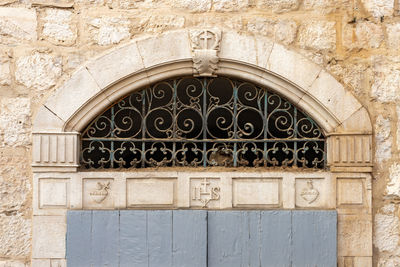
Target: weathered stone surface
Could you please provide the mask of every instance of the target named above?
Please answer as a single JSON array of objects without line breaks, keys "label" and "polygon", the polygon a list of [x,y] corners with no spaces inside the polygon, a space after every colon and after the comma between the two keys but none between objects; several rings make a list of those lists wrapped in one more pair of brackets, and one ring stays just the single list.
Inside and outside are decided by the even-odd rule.
[{"label": "weathered stone surface", "polygon": [[331,13],[335,11],[339,5],[337,0],[336,1],[326,0],[304,0],[302,6],[303,4],[303,9],[314,12],[315,13],[319,13],[326,14]]},{"label": "weathered stone surface", "polygon": [[35,10],[22,8],[8,8],[2,7],[0,10],[0,43],[7,44],[25,40],[27,41],[36,40],[37,38],[37,34],[36,30],[37,24],[36,14]]},{"label": "weathered stone surface", "polygon": [[394,7],[394,1],[392,0],[362,0],[363,5],[366,10],[373,16],[379,18],[377,17],[389,16],[393,15]]},{"label": "weathered stone surface", "polygon": [[[0,216],[22,215],[26,215],[29,210],[29,195],[31,188],[31,184],[30,184],[28,167],[30,163],[28,159],[27,152],[24,148],[0,148],[0,163],[2,167],[0,170]],[[15,231],[19,231],[17,227]]]},{"label": "weathered stone surface", "polygon": [[32,233],[33,237],[32,241],[34,245],[32,253],[33,258],[65,258],[65,249],[66,244],[65,240],[66,236],[66,221],[64,216],[33,216],[33,226]]},{"label": "weathered stone surface", "polygon": [[64,8],[71,7],[73,6],[74,2],[73,0],[33,0],[32,3],[33,5],[49,7],[60,7]]},{"label": "weathered stone surface", "polygon": [[335,49],[336,45],[336,35],[335,22],[327,21],[312,21],[304,24],[300,26],[299,33],[299,43],[302,48],[312,49],[319,50],[331,50]]},{"label": "weathered stone surface", "polygon": [[43,36],[51,42],[58,44],[64,44],[69,45],[74,43],[77,36],[77,31],[76,27],[72,22],[72,17],[73,13],[71,11],[59,9],[46,9],[46,16],[44,19],[45,22],[43,26]]},{"label": "weathered stone surface", "polygon": [[151,32],[161,32],[167,29],[170,29],[179,28],[183,27],[185,23],[185,19],[183,16],[171,15],[166,15],[160,16],[156,15],[152,15],[142,18],[140,21],[138,30],[143,30]]},{"label": "weathered stone surface", "polygon": [[4,215],[0,215],[0,255],[4,257],[10,256],[17,257],[24,257],[29,256],[30,252],[31,240],[31,220],[26,218],[21,215],[14,215],[10,216]]},{"label": "weathered stone surface", "polygon": [[30,132],[29,128],[31,124],[30,121],[30,102],[28,98],[0,98],[0,146],[22,146],[30,144]]},{"label": "weathered stone surface", "polygon": [[371,87],[371,96],[375,99],[381,102],[395,102],[400,100],[400,68],[395,64],[386,58],[382,57],[374,57],[373,60],[373,83]]},{"label": "weathered stone surface", "polygon": [[57,79],[61,76],[62,71],[62,67],[61,58],[57,57],[57,58],[45,53],[34,52],[32,55],[19,58],[16,63],[16,69],[15,76],[17,81],[22,84],[29,88],[39,90],[44,90],[48,89],[53,86],[57,83]]},{"label": "weathered stone surface", "polygon": [[374,229],[375,227],[374,236],[374,243],[375,247],[377,247],[380,252],[391,252],[395,251],[398,247],[399,239],[399,218],[392,213],[382,214],[384,213],[377,213],[375,216],[375,222]]},{"label": "weathered stone surface", "polygon": [[286,45],[293,43],[296,37],[298,27],[296,22],[292,20],[282,20],[275,24],[275,39],[280,42]]},{"label": "weathered stone surface", "polygon": [[254,33],[264,35],[269,37],[273,37],[274,35],[274,28],[276,21],[271,19],[260,17],[254,17],[250,19],[249,20],[247,24],[247,30]]},{"label": "weathered stone surface", "polygon": [[353,24],[346,24],[343,30],[343,43],[346,48],[351,49],[358,49],[362,48],[367,49],[374,48],[378,48],[381,44],[384,39],[384,34],[381,25],[379,25],[369,21],[357,21],[355,25]]},{"label": "weathered stone surface", "polygon": [[400,23],[395,23],[391,24],[386,24],[387,43],[388,48],[393,49],[399,49],[400,47]]},{"label": "weathered stone surface", "polygon": [[387,184],[386,190],[386,194],[390,197],[400,198],[400,164],[396,163],[395,163],[391,165],[389,169],[389,180]]},{"label": "weathered stone surface", "polygon": [[367,215],[338,215],[338,256],[372,256],[372,227],[371,216]]},{"label": "weathered stone surface", "polygon": [[385,119],[382,115],[379,115],[375,123],[375,137],[376,145],[375,158],[377,162],[381,162],[390,158],[391,158],[392,141],[393,139],[390,133],[391,129],[391,123],[389,119]]},{"label": "weathered stone surface", "polygon": [[237,11],[245,9],[249,4],[249,0],[213,0],[213,8],[215,11],[222,12]]},{"label": "weathered stone surface", "polygon": [[258,3],[258,8],[263,9],[269,9],[276,13],[281,13],[290,11],[297,10],[299,6],[299,1],[297,0],[260,0]]},{"label": "weathered stone surface", "polygon": [[131,35],[129,29],[130,22],[128,19],[121,17],[109,17],[103,16],[105,17],[101,17],[93,19],[89,22],[89,32],[94,43],[101,45],[105,45],[116,44],[122,41],[122,40],[130,38]]},{"label": "weathered stone surface", "polygon": [[0,56],[0,85],[6,86],[4,85],[10,85],[11,83],[10,63],[10,61],[8,57],[6,56]]},{"label": "weathered stone surface", "polygon": [[367,70],[369,65],[361,60],[354,61],[347,65],[342,65],[336,62],[332,62],[327,68],[330,72],[340,78],[346,85],[351,87],[354,91],[355,95],[359,96],[366,95],[365,88],[366,77],[368,77]]},{"label": "weathered stone surface", "polygon": [[382,257],[380,258],[379,259],[377,267],[396,267],[400,266],[400,257],[396,256],[395,257],[387,258]]},{"label": "weathered stone surface", "polygon": [[0,5],[5,5],[17,2],[19,0],[0,0]]},{"label": "weathered stone surface", "polygon": [[174,0],[172,6],[175,7],[188,10],[192,12],[206,12],[210,10],[212,2],[210,1],[212,0]]},{"label": "weathered stone surface", "polygon": [[260,17],[257,17],[250,20],[247,24],[247,30],[254,33],[264,35],[272,38],[279,42],[280,42],[286,45],[293,43],[296,37],[297,33],[297,29],[298,27],[296,22],[292,20],[284,20],[278,21],[264,18]]},{"label": "weathered stone surface", "polygon": [[400,150],[400,106],[398,106],[396,107],[397,119],[397,130],[396,135],[397,149]]},{"label": "weathered stone surface", "polygon": [[[30,206],[30,192],[32,188],[30,182],[29,163],[29,152],[24,148],[0,148],[0,238],[0,257],[26,257],[30,255],[31,222],[29,214]],[[0,106],[0,112],[4,110],[4,106]],[[0,118],[0,126],[4,125]],[[0,128],[0,133],[4,130]],[[10,112],[9,116],[14,115]]]},{"label": "weathered stone surface", "polygon": [[0,267],[28,267],[29,265],[23,261],[13,260],[3,260],[5,261],[0,261]]}]

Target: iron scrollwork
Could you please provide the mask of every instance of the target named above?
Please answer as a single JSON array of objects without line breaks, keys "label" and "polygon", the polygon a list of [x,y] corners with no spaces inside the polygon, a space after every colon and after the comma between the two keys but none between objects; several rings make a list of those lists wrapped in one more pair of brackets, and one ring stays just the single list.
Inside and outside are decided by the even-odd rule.
[{"label": "iron scrollwork", "polygon": [[325,168],[325,138],[320,128],[312,119],[289,102],[276,94],[253,84],[224,77],[212,78],[195,78],[191,77],[164,81],[137,92],[132,93],[113,105],[90,123],[82,135],[81,165],[86,168],[136,168],[174,166],[180,166],[271,167],[271,166],[321,168]]}]

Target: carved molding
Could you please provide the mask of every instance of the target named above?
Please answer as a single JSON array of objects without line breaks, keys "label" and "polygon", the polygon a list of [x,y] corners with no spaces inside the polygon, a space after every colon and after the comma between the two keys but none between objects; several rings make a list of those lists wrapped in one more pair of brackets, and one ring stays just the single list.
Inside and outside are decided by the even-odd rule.
[{"label": "carved molding", "polygon": [[372,135],[355,135],[333,135],[328,137],[328,146],[327,151],[328,155],[328,165],[332,167],[372,167],[373,163],[372,152]]},{"label": "carved molding", "polygon": [[194,76],[216,76],[214,72],[218,69],[218,65],[219,59],[218,54],[220,47],[221,31],[217,29],[205,29],[201,30],[191,30],[189,33],[190,40],[192,49],[193,59]]},{"label": "carved molding", "polygon": [[79,166],[79,158],[78,154],[79,148],[79,133],[33,133],[33,161],[32,166],[35,171],[48,171],[54,169],[60,171],[60,168],[64,167],[66,171],[70,171]]}]

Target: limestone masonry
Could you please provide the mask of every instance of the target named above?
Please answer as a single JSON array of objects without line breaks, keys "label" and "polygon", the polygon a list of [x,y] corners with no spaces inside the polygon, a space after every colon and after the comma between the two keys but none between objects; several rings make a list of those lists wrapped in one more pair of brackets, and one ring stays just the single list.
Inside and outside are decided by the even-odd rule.
[{"label": "limestone masonry", "polygon": [[[272,183],[259,176],[260,183],[268,184],[265,189],[286,187],[289,179],[298,193],[293,199],[271,194],[270,199],[260,195],[254,200],[256,204],[271,201],[273,207],[316,207],[320,204],[330,208],[343,207],[338,232],[348,234],[337,238],[355,244],[362,233],[372,228],[373,266],[386,267],[400,266],[400,0],[7,0],[0,0],[0,267],[16,267],[31,266],[32,254],[40,255],[42,243],[32,250],[32,235],[47,231],[46,227],[54,229],[55,236],[64,225],[57,215],[49,221],[41,222],[44,216],[33,217],[35,207],[52,201],[47,199],[37,200],[33,190],[35,182],[48,191],[54,186],[63,193],[67,183],[62,176],[34,178],[32,167],[33,122],[42,105],[76,72],[75,80],[81,73],[107,71],[108,61],[127,63],[129,58],[100,58],[105,62],[104,66],[91,65],[92,60],[135,39],[140,41],[139,50],[146,46],[146,38],[177,30],[216,28],[222,31],[221,46],[228,47],[224,42],[231,40],[244,43],[250,39],[265,38],[264,47],[253,53],[255,64],[267,63],[259,51],[271,52],[269,68],[279,70],[279,55],[288,49],[288,60],[293,50],[309,61],[302,62],[293,59],[291,73],[280,72],[282,76],[298,77],[299,86],[307,85],[313,90],[311,83],[318,77],[321,89],[332,84],[330,73],[347,91],[340,93],[354,96],[367,111],[372,123],[372,142],[367,135],[360,138],[361,142],[372,147],[372,184],[368,184],[368,174],[353,182],[352,177],[336,175],[339,199],[325,197],[322,192],[330,192],[329,185],[323,178],[331,175],[323,172],[311,182],[293,176]],[[125,189],[117,184],[123,179],[123,174],[112,179],[103,172],[98,175],[100,184],[77,174],[89,196],[96,196],[102,200],[85,199],[79,204],[86,208],[99,207],[99,202],[116,208],[120,200],[111,195],[109,187],[114,185],[122,191],[137,190],[154,194],[148,184],[137,179],[130,179]],[[369,241],[360,240],[352,252],[338,248],[339,266],[368,266],[368,255],[357,255]],[[182,204],[174,198],[177,184],[182,180],[170,178],[159,183],[158,196],[169,205]],[[354,113],[349,107],[359,105],[338,94],[323,103],[329,108],[343,106],[337,116],[339,121]],[[210,176],[215,193],[208,203],[212,207],[232,206],[219,192],[226,186],[214,174]],[[234,178],[233,192],[253,186],[243,177],[230,174]],[[50,260],[36,260],[33,266],[65,266],[61,256]],[[233,206],[251,204],[244,194],[234,193]],[[134,207],[153,198],[145,196],[127,199],[128,206]],[[103,89],[109,81],[105,75],[90,82]],[[354,212],[348,206],[354,204],[367,206],[358,215],[345,216]],[[205,205],[200,197],[182,205],[201,207]],[[199,176],[184,182],[200,187],[204,177]],[[46,187],[46,181],[59,177],[57,184]],[[365,204],[372,186],[372,207]],[[354,198],[348,187],[367,198]],[[68,196],[58,196],[57,200],[61,207]],[[147,60],[152,61],[152,52],[141,63],[147,68]],[[175,43],[167,43],[157,49],[169,49]],[[74,98],[74,86],[70,85],[71,95],[65,97]],[[53,247],[55,254],[66,248]],[[372,222],[366,219],[372,208]],[[220,57],[229,52],[221,48]],[[238,60],[248,55],[237,53]],[[303,77],[304,72],[309,75],[314,72],[313,77]],[[40,227],[32,227],[35,219]],[[192,52],[188,41],[187,54]],[[312,186],[324,188],[317,192]],[[301,192],[307,186],[313,190]],[[236,36],[250,36],[241,40]],[[229,47],[231,55],[236,47]],[[158,177],[149,182],[156,184]],[[115,204],[111,203],[111,196],[115,198]],[[65,107],[48,107],[53,110]]]}]

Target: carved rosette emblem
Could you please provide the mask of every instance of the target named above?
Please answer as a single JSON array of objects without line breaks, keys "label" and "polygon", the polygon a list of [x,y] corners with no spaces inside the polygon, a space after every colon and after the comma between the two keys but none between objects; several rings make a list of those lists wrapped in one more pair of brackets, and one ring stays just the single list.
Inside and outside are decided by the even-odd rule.
[{"label": "carved rosette emblem", "polygon": [[110,186],[110,182],[98,182],[96,186],[96,189],[92,191],[89,193],[91,197],[96,203],[100,203],[104,201],[107,197],[109,194]]},{"label": "carved rosette emblem", "polygon": [[314,202],[318,197],[319,196],[319,192],[318,190],[314,188],[313,182],[311,179],[307,181],[307,187],[302,190],[300,194],[302,198],[310,204]]},{"label": "carved rosette emblem", "polygon": [[189,34],[191,42],[193,57],[193,66],[195,71],[194,76],[217,76],[213,73],[218,69],[218,65],[219,59],[218,54],[220,46],[221,35],[221,31],[217,29],[205,29],[201,30],[191,30]]}]

